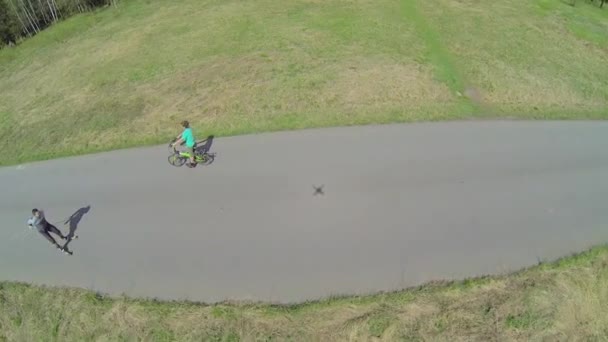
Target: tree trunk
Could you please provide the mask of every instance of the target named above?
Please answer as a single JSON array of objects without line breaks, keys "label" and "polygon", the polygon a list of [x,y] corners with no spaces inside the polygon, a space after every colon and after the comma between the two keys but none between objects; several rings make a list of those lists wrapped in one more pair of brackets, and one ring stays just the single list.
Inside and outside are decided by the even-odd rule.
[{"label": "tree trunk", "polygon": [[14,12],[22,26],[22,32],[25,31],[28,36],[31,36],[31,33],[28,27],[25,23],[15,4],[10,0],[6,1],[12,6]]},{"label": "tree trunk", "polygon": [[21,4],[20,8],[24,13],[26,17],[28,20],[29,27],[34,31],[34,34],[38,33],[39,31],[35,22],[30,14],[27,9],[27,7],[24,2],[24,0],[20,0]]},{"label": "tree trunk", "polygon": [[50,1],[51,0],[47,0],[47,4],[52,17],[53,22],[57,22],[57,18],[56,13],[55,13],[52,5]]},{"label": "tree trunk", "polygon": [[41,12],[42,18],[44,21],[44,25],[46,26],[53,22],[52,14],[51,14],[44,8],[47,8],[43,5],[42,0],[38,0],[39,11]]},{"label": "tree trunk", "polygon": [[55,16],[57,19],[57,20],[61,18],[62,17],[61,13],[58,8],[57,4],[55,0],[50,0],[53,5],[54,10],[55,14]]},{"label": "tree trunk", "polygon": [[39,20],[31,3],[29,0],[26,0],[30,8],[31,12],[31,14],[30,14],[36,27],[38,32],[42,31],[41,30],[39,24],[38,25]]}]

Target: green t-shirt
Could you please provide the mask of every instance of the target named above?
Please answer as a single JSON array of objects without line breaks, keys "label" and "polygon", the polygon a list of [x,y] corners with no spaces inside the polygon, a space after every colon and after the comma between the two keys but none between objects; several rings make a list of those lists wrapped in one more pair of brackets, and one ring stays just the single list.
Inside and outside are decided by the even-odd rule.
[{"label": "green t-shirt", "polygon": [[185,145],[190,148],[194,147],[195,143],[195,139],[191,128],[185,128],[182,134],[182,138],[185,142]]}]

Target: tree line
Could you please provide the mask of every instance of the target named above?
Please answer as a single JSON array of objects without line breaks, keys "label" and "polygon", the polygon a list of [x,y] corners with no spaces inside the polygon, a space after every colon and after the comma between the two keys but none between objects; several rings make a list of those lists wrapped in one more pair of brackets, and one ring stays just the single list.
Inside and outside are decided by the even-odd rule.
[{"label": "tree line", "polygon": [[117,0],[0,0],[0,47],[13,44],[23,38],[32,36],[49,26],[58,21],[79,13],[90,11],[98,7],[110,5],[116,5]]}]

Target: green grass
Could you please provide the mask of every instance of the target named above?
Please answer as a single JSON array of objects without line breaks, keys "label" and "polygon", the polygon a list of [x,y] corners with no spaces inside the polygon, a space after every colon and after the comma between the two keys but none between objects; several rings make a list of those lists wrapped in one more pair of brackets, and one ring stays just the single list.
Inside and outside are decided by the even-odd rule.
[{"label": "green grass", "polygon": [[559,0],[508,0],[491,2],[440,0],[431,2],[416,0],[290,0],[278,2],[267,0],[235,1],[199,0],[123,0],[118,7],[76,16],[52,27],[15,48],[0,50],[0,165],[133,146],[164,142],[179,130],[177,123],[187,117],[200,136],[211,134],[218,136],[325,126],[498,117],[545,119],[606,119],[608,115],[608,65],[604,57],[608,48],[608,12],[581,0],[574,8]]},{"label": "green grass", "polygon": [[358,297],[342,297],[291,305],[232,303],[209,305],[185,302],[168,302],[109,297],[82,289],[45,287],[11,282],[0,282],[0,341],[81,341],[85,340],[214,341],[282,341],[407,340],[459,341],[562,340],[605,341],[608,334],[608,246],[600,246],[580,254],[504,276],[475,278],[462,281],[433,283],[403,291]]}]

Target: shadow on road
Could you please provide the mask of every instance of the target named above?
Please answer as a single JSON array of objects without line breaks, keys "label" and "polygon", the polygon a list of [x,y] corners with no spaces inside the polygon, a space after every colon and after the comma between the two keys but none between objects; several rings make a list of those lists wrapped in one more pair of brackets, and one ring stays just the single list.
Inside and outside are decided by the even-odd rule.
[{"label": "shadow on road", "polygon": [[324,195],[324,193],[323,189],[324,185],[322,185],[319,187],[313,185],[313,189],[315,190],[313,194],[313,196],[320,195]]},{"label": "shadow on road", "polygon": [[[215,153],[211,153],[209,152],[213,143],[214,137],[212,134],[205,139],[197,142],[196,145],[196,152],[202,154],[207,154],[207,160],[203,163],[201,164],[205,165],[209,165],[213,163],[215,157]],[[199,144],[204,143],[203,146]]]},{"label": "shadow on road", "polygon": [[76,235],[75,234],[82,217],[90,211],[90,204],[89,206],[83,207],[79,209],[70,216],[63,224],[69,225],[68,242],[64,246],[65,249],[67,249],[68,245]]},{"label": "shadow on road", "polygon": [[[213,143],[214,137],[215,136],[211,135],[207,137],[207,138],[196,143],[197,145],[196,149],[197,149],[198,152],[203,153],[208,153],[210,150]],[[199,144],[203,143],[205,144],[201,145]]]}]

